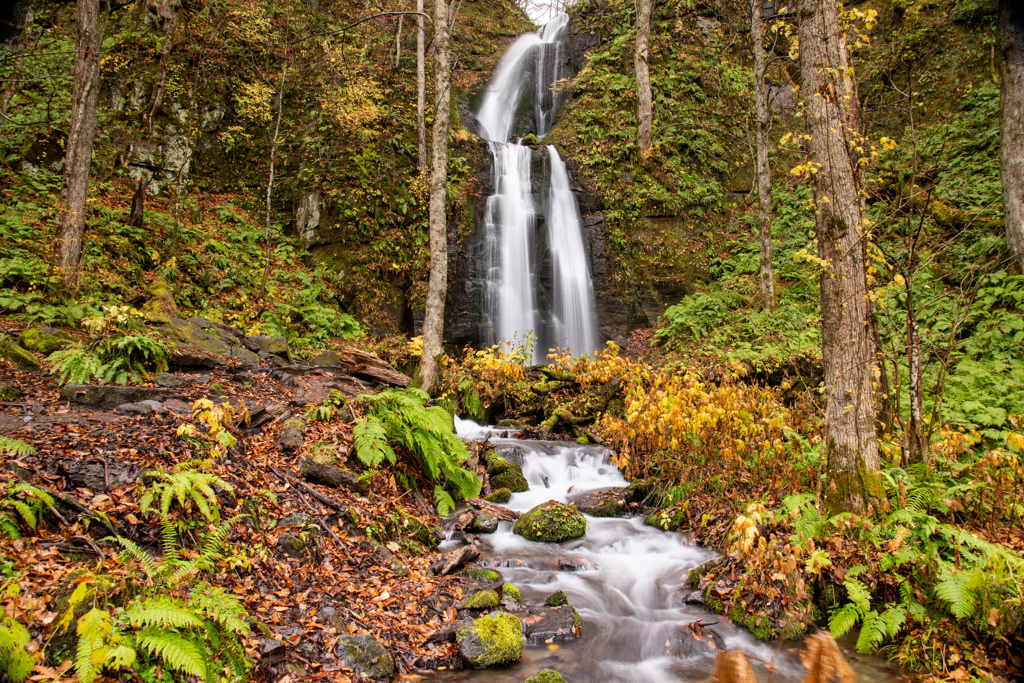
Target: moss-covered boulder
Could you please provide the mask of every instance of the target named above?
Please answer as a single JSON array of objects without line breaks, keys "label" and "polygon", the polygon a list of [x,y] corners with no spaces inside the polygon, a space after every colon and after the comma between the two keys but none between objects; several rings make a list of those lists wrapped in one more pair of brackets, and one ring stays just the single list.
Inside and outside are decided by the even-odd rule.
[{"label": "moss-covered boulder", "polygon": [[463,625],[456,631],[456,641],[460,655],[467,666],[478,668],[516,663],[521,657],[525,647],[522,631],[522,626],[518,618],[511,614],[503,612],[497,612]]},{"label": "moss-covered boulder", "polygon": [[176,307],[170,285],[164,277],[156,276],[146,289],[149,299],[141,309],[142,316],[151,323],[160,324],[166,324],[178,317],[178,311]]},{"label": "moss-covered boulder", "polygon": [[500,582],[502,579],[501,574],[492,569],[472,567],[465,570],[465,574],[471,578],[483,582],[494,584]]},{"label": "moss-covered boulder", "polygon": [[395,664],[392,656],[382,644],[370,635],[356,634],[340,636],[336,645],[335,652],[341,662],[346,666],[361,674],[381,683],[391,680],[395,672]]},{"label": "moss-covered boulder", "polygon": [[489,495],[484,497],[484,500],[494,503],[501,504],[507,503],[510,500],[512,492],[506,488],[500,488],[495,490]]},{"label": "moss-covered boulder", "polygon": [[4,337],[0,337],[0,359],[9,361],[15,368],[23,370],[37,370],[40,366],[40,361],[34,354],[23,348],[17,343]]},{"label": "moss-covered boulder", "polygon": [[571,504],[565,504],[555,501],[549,501],[533,508],[524,514],[518,519],[513,527],[513,532],[529,540],[539,542],[561,542],[566,540],[583,536],[586,532],[587,524],[585,517]]},{"label": "moss-covered boulder", "polygon": [[518,602],[521,601],[521,592],[519,588],[513,584],[505,582],[501,587],[502,596],[506,595]]},{"label": "moss-covered boulder", "polygon": [[524,681],[524,683],[566,683],[561,674],[556,671],[549,669],[544,669]]},{"label": "moss-covered boulder", "polygon": [[492,514],[485,512],[478,512],[469,526],[468,530],[474,533],[480,533],[485,534],[494,533],[498,527],[498,521]]},{"label": "moss-covered boulder", "polygon": [[549,607],[559,607],[568,605],[568,599],[564,591],[559,590],[545,598],[545,605]]},{"label": "moss-covered boulder", "polygon": [[511,492],[521,492],[529,490],[529,485],[522,471],[522,467],[517,463],[507,463],[508,467],[498,474],[491,476],[490,481],[492,488],[497,489],[507,489]]},{"label": "moss-covered boulder", "polygon": [[496,591],[490,590],[483,590],[475,593],[464,600],[461,606],[462,609],[477,610],[491,609],[497,607],[500,601],[499,597]]},{"label": "moss-covered boulder", "polygon": [[18,338],[19,345],[25,349],[45,356],[66,346],[74,341],[72,337],[62,331],[47,325],[35,325],[24,329]]}]

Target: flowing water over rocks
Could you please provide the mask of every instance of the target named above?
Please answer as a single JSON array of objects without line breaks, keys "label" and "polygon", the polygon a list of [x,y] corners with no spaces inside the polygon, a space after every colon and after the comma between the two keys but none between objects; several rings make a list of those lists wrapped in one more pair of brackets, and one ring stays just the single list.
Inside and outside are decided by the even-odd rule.
[{"label": "flowing water over rocks", "polygon": [[[710,676],[717,654],[724,649],[743,649],[760,681],[802,681],[804,673],[795,647],[759,642],[747,632],[687,601],[693,591],[685,585],[689,571],[717,554],[691,544],[683,534],[663,532],[643,524],[643,518],[589,518],[585,537],[556,544],[530,542],[512,532],[512,522],[501,522],[496,532],[477,536],[475,541],[481,552],[478,565],[495,568],[504,580],[520,587],[523,612],[514,612],[526,622],[527,647],[520,663],[514,667],[442,672],[431,677],[441,681],[518,682],[546,667],[561,672],[568,681],[640,683],[671,681],[705,681]],[[611,461],[608,449],[565,442],[520,440],[457,418],[457,429],[464,440],[490,439],[499,456],[521,465],[531,490],[514,494],[505,506],[521,513],[549,500],[564,501],[578,493],[628,485]],[[583,618],[579,637],[530,638],[530,620],[552,609],[544,606],[545,597],[561,590]],[[868,658],[851,662],[863,680],[895,680],[885,664]]]}]

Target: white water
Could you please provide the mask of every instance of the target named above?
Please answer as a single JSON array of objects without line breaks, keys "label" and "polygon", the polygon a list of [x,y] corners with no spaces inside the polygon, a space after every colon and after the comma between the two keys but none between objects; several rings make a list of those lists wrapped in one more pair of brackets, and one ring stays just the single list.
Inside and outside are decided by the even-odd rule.
[{"label": "white water", "polygon": [[[714,663],[714,653],[692,651],[688,646],[687,625],[700,619],[722,638],[727,648],[737,648],[776,667],[772,681],[800,681],[804,672],[793,654],[762,643],[723,619],[683,601],[692,590],[684,584],[690,570],[715,556],[713,552],[691,545],[682,534],[662,532],[642,524],[642,518],[610,519],[589,517],[586,537],[558,544],[534,543],[511,533],[511,523],[502,523],[495,533],[474,538],[482,553],[481,564],[495,566],[504,579],[520,587],[527,612],[541,612],[545,596],[562,589],[584,620],[580,638],[552,646],[531,642],[520,665],[504,670],[485,670],[445,675],[442,680],[468,680],[480,683],[519,681],[543,668],[555,668],[570,681],[640,683],[707,680]],[[461,437],[478,440],[490,438],[500,455],[521,463],[531,491],[514,494],[506,507],[522,512],[549,500],[566,500],[571,494],[627,484],[610,460],[607,448],[560,442],[529,441],[503,437],[504,431],[457,419],[455,424]],[[564,557],[589,561],[596,568],[577,572],[558,571],[557,560]],[[762,663],[751,662],[761,681],[767,680],[767,671]],[[509,567],[507,560],[516,560],[524,565]]]},{"label": "white water", "polygon": [[[575,198],[571,192],[566,168],[553,146],[547,146],[551,180],[548,187],[534,192],[532,167],[534,150],[509,139],[527,85],[532,77],[534,88],[530,94],[535,129],[541,139],[548,133],[565,95],[556,91],[555,83],[561,78],[561,53],[568,17],[561,13],[538,32],[522,35],[501,59],[484,97],[477,117],[494,159],[494,194],[487,201],[484,224],[486,249],[485,339],[508,344],[520,343],[532,336],[537,340],[533,355],[534,362],[544,362],[549,346],[568,347],[574,355],[588,354],[597,349],[594,297]],[[538,263],[544,258],[537,241],[538,210],[535,199],[536,195],[549,208],[544,214],[547,241],[552,257],[553,302],[538,302]]]}]

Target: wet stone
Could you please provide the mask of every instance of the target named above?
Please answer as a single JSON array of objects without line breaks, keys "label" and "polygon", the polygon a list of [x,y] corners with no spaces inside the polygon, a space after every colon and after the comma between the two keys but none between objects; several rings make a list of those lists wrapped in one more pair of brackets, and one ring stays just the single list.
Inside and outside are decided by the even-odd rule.
[{"label": "wet stone", "polygon": [[370,635],[359,634],[341,636],[336,645],[335,652],[341,662],[356,672],[381,683],[388,681],[392,678],[395,672],[395,664],[392,656],[382,644]]},{"label": "wet stone", "polygon": [[527,639],[536,642],[550,642],[557,640],[573,639],[579,636],[582,620],[576,609],[570,605],[564,605],[557,607],[549,607],[535,615],[531,615],[524,620]]}]

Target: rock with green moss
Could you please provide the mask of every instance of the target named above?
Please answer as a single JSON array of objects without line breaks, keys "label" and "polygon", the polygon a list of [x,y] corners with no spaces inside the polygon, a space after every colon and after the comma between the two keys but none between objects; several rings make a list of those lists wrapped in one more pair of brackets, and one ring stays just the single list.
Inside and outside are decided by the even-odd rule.
[{"label": "rock with green moss", "polygon": [[566,683],[561,674],[556,671],[549,669],[544,669],[524,681],[524,683]]},{"label": "rock with green moss", "polygon": [[545,598],[545,605],[551,607],[558,607],[568,605],[568,599],[564,591],[559,590],[551,594]]},{"label": "rock with green moss", "polygon": [[14,401],[22,395],[22,391],[18,388],[12,385],[4,383],[0,383],[0,400],[7,401]]},{"label": "rock with green moss", "polygon": [[540,145],[540,142],[536,135],[531,133],[523,137],[521,141],[521,145],[532,147],[536,147]]},{"label": "rock with green moss", "polygon": [[498,521],[493,515],[482,511],[475,514],[473,520],[468,528],[468,530],[474,533],[480,533],[485,534],[494,533],[498,527]]},{"label": "rock with green moss", "polygon": [[210,368],[238,361],[244,366],[258,366],[261,358],[242,344],[244,333],[232,327],[200,318],[193,318],[186,320],[172,318],[157,329],[158,334],[174,342],[170,355],[172,367],[203,367]]},{"label": "rock with green moss", "polygon": [[517,602],[521,601],[521,592],[519,588],[513,584],[505,582],[501,587],[502,596],[508,595]]},{"label": "rock with green moss", "polygon": [[293,417],[286,421],[283,426],[281,432],[275,440],[276,445],[284,452],[293,452],[301,448],[304,442],[304,434],[306,422],[302,417]]},{"label": "rock with green moss", "polygon": [[587,524],[585,517],[571,504],[566,504],[555,501],[548,501],[537,506],[520,516],[513,527],[513,532],[529,540],[537,542],[550,542],[555,543],[583,536],[586,532]]},{"label": "rock with green moss", "polygon": [[335,652],[340,662],[357,673],[361,674],[381,683],[391,680],[395,672],[395,664],[392,656],[382,644],[370,635],[360,634],[343,635],[339,638],[335,648]]},{"label": "rock with green moss", "polygon": [[178,317],[178,313],[170,286],[165,278],[161,276],[156,276],[145,291],[150,297],[141,310],[143,317],[151,323],[162,324],[167,324]]},{"label": "rock with green moss", "polygon": [[478,668],[516,663],[521,657],[525,647],[521,624],[518,618],[506,612],[497,612],[462,625],[456,632],[456,641],[460,655],[467,666]]},{"label": "rock with green moss", "polygon": [[490,477],[491,486],[495,489],[500,489],[504,488],[514,492],[521,492],[529,490],[529,485],[522,471],[521,465],[517,463],[507,463],[508,467],[503,472]]},{"label": "rock with green moss", "polygon": [[686,525],[689,521],[687,509],[682,507],[674,507],[657,511],[648,516],[645,520],[644,524],[666,531],[674,531]]},{"label": "rock with green moss", "polygon": [[764,641],[774,639],[778,634],[772,626],[770,616],[756,613],[750,613],[744,612],[740,607],[734,607],[727,615],[736,625],[741,626],[749,631],[758,639]]},{"label": "rock with green moss", "polygon": [[499,597],[496,591],[492,590],[483,590],[475,593],[464,600],[461,606],[462,609],[477,610],[491,609],[497,607],[500,601]]},{"label": "rock with green moss", "polygon": [[6,338],[0,337],[0,359],[7,360],[16,368],[22,370],[37,370],[40,366],[40,361],[33,353],[21,347],[18,343]]},{"label": "rock with green moss", "polygon": [[45,356],[63,348],[74,341],[72,337],[62,331],[47,325],[35,325],[24,329],[18,338],[19,345],[25,349]]},{"label": "rock with green moss", "polygon": [[492,451],[488,451],[485,455],[487,473],[492,477],[503,473],[509,469],[512,463],[497,455]]},{"label": "rock with green moss", "polygon": [[497,583],[501,581],[502,577],[497,571],[490,569],[472,567],[465,570],[465,574],[469,577],[481,581],[491,583]]},{"label": "rock with green moss", "polygon": [[507,503],[510,500],[512,492],[506,488],[500,488],[495,490],[489,495],[483,498],[486,501],[499,504]]}]

